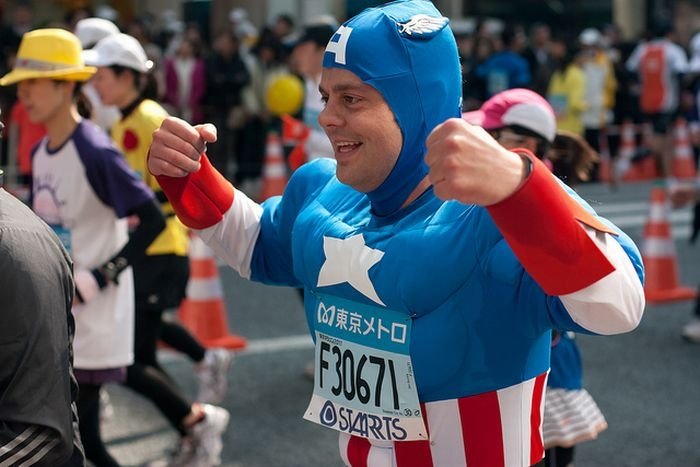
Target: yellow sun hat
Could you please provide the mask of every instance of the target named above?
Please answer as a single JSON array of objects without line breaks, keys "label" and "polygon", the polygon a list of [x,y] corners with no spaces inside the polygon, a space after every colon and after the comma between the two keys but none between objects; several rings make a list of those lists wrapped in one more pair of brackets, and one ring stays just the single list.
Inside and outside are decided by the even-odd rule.
[{"label": "yellow sun hat", "polygon": [[96,71],[95,67],[85,66],[82,56],[82,46],[77,36],[63,29],[50,28],[31,31],[24,34],[20,43],[13,69],[0,79],[0,85],[4,86],[28,79],[47,78],[70,81],[87,81]]}]

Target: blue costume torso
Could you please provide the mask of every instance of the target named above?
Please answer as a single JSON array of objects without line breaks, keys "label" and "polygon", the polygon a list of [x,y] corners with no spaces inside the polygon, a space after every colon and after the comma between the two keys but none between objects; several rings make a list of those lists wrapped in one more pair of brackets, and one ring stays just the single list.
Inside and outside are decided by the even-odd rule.
[{"label": "blue costume torso", "polygon": [[[306,293],[319,292],[366,304],[378,303],[349,283],[318,287],[319,272],[327,258],[324,252],[324,238],[345,239],[361,234],[366,247],[383,252],[381,259],[368,269],[369,279],[378,297],[386,307],[413,317],[411,354],[420,401],[428,402],[472,395],[513,385],[543,373],[548,369],[552,327],[582,332],[588,332],[574,323],[557,297],[547,296],[523,269],[485,209],[452,201],[440,201],[430,189],[407,207],[388,217],[371,215],[368,197],[340,183],[335,177],[335,161],[323,160],[306,165],[293,177],[283,198],[274,198],[265,203],[261,227],[251,266],[251,278],[266,283],[304,286]],[[306,299],[306,313],[312,335],[315,325],[314,301]],[[636,250],[628,238],[622,234],[618,239],[623,246]]]},{"label": "blue costume torso", "polygon": [[[283,196],[269,199],[260,207],[232,188],[203,157],[201,170],[184,179],[158,178],[180,216],[201,233],[210,246],[245,276],[263,283],[304,287],[306,316],[312,336],[316,339],[314,391],[304,418],[340,431],[339,446],[346,466],[372,465],[409,467],[440,466],[507,467],[532,465],[542,460],[541,420],[552,329],[614,333],[632,329],[641,313],[641,286],[633,275],[643,276],[640,254],[627,236],[608,227],[566,198],[542,164],[529,154],[532,171],[516,195],[487,208],[438,199],[430,188],[402,208],[430,172],[425,159],[430,132],[448,119],[461,116],[461,77],[455,40],[444,18],[428,0],[399,0],[354,17],[340,27],[325,49],[324,68],[347,70],[378,91],[391,110],[403,138],[395,165],[380,184],[365,194],[338,182],[334,160],[324,159],[306,164],[293,175]],[[353,313],[372,320],[360,335],[343,321]],[[353,125],[340,119],[338,135],[363,144],[363,135],[353,135]],[[380,326],[406,331],[382,340]],[[376,153],[378,159],[397,155]],[[615,240],[630,259],[623,258]]]}]

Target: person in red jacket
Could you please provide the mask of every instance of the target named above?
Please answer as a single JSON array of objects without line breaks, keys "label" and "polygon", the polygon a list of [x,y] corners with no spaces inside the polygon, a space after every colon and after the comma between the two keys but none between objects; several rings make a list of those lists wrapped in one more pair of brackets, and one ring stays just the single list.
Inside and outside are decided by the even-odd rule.
[{"label": "person in red jacket", "polygon": [[32,122],[29,118],[27,110],[24,104],[20,100],[16,101],[11,110],[8,124],[9,140],[10,150],[16,149],[16,153],[18,173],[18,182],[22,185],[31,185],[31,176],[32,172],[31,163],[31,154],[33,149],[46,134],[46,128],[42,123]]}]

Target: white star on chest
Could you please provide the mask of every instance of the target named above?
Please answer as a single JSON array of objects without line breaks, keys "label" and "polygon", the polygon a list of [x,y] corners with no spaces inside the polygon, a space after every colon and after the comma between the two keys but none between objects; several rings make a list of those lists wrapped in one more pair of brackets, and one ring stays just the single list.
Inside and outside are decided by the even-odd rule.
[{"label": "white star on chest", "polygon": [[341,239],[324,236],[324,251],[326,259],[320,270],[317,285],[319,287],[341,284],[346,282],[358,291],[376,303],[386,306],[378,296],[369,277],[369,269],[380,261],[385,252],[366,246],[362,233],[347,238]]}]

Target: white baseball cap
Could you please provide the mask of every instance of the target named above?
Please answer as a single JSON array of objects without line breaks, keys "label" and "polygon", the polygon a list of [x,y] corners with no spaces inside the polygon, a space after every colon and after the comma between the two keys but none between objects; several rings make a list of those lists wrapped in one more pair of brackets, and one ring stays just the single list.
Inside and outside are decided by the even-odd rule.
[{"label": "white baseball cap", "polygon": [[85,63],[92,66],[101,67],[118,65],[135,70],[141,73],[147,73],[153,66],[153,62],[149,60],[141,44],[133,37],[122,33],[108,36],[102,39],[91,49],[83,52],[83,56]]},{"label": "white baseball cap", "polygon": [[120,32],[118,28],[113,22],[106,19],[95,17],[91,17],[77,21],[74,33],[79,39],[83,48],[85,49],[93,46],[100,40],[110,35],[117,34]]},{"label": "white baseball cap", "polygon": [[597,29],[593,28],[588,28],[583,30],[579,36],[579,41],[584,45],[589,46],[600,45],[602,39],[602,35]]}]

